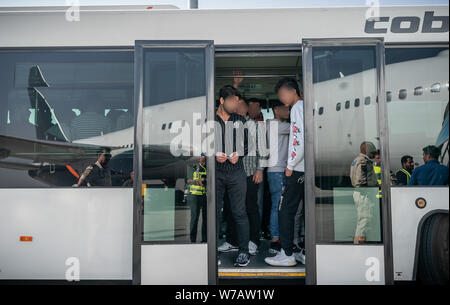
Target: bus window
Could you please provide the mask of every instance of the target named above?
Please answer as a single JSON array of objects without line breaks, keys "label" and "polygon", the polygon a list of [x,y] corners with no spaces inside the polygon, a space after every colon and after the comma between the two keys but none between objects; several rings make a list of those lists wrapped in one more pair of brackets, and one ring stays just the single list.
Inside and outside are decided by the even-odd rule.
[{"label": "bus window", "polygon": [[[442,90],[446,83],[448,89],[449,73],[448,67],[449,59],[449,48],[434,48],[386,48],[386,91],[399,92],[398,96],[392,93],[392,100],[388,105],[389,140],[390,159],[394,185],[404,185],[406,181],[397,180],[397,174],[401,179],[399,171],[403,168],[401,160],[403,156],[411,156],[413,160],[413,166],[406,169],[411,172],[416,167],[424,164],[422,153],[423,148],[430,145],[437,145],[442,152],[447,151],[448,141],[439,141],[439,136],[443,128],[449,128],[443,124],[448,111],[449,90]],[[438,162],[448,166],[448,155],[442,154]],[[398,77],[402,75],[407,77]]]},{"label": "bus window", "polygon": [[111,178],[104,182],[97,179],[97,183],[81,181],[80,186],[123,186],[126,181],[130,179],[133,163],[133,150],[117,149],[133,142],[133,52],[73,51],[23,51],[19,52],[9,51],[0,53],[0,98],[1,103],[0,132],[0,150],[13,152],[0,164],[0,187],[45,187],[78,185],[83,172],[97,161],[100,151],[105,148],[111,150],[111,158],[104,169]]},{"label": "bus window", "polygon": [[[329,243],[382,243],[381,216],[379,192],[379,183],[375,175],[374,155],[379,146],[377,134],[376,103],[369,104],[365,98],[365,107],[360,107],[360,96],[367,97],[376,95],[376,55],[374,47],[356,46],[354,47],[314,47],[312,52],[313,64],[313,88],[314,99],[326,105],[336,105],[336,112],[328,114],[327,122],[314,121],[315,143],[315,159],[316,239],[318,244]],[[336,97],[345,100],[335,104]],[[366,177],[364,168],[370,169]],[[347,109],[343,112],[338,112],[342,109]],[[352,100],[355,106],[351,107]]]},{"label": "bus window", "polygon": [[194,135],[195,130],[202,129],[195,124],[206,119],[205,53],[203,48],[159,48],[155,49],[150,48],[144,50],[144,77],[146,81],[143,88],[143,125],[142,158],[143,208],[143,227],[142,240],[146,242],[195,243],[206,242],[206,181],[207,177],[206,158],[194,139],[202,135]]}]

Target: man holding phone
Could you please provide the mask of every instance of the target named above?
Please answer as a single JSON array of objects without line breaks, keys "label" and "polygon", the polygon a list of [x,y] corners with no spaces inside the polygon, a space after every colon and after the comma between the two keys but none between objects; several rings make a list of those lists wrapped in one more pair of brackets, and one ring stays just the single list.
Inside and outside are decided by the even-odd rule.
[{"label": "man holding phone", "polygon": [[220,104],[216,113],[216,135],[215,139],[216,151],[216,200],[218,216],[217,229],[217,235],[222,218],[222,211],[225,193],[229,196],[231,214],[238,238],[239,248],[239,252],[234,265],[242,267],[249,265],[249,225],[245,202],[247,187],[247,178],[245,173],[242,159],[247,153],[248,133],[244,126],[245,120],[242,116],[236,113],[240,95],[239,91],[232,86],[228,85],[220,88]]}]

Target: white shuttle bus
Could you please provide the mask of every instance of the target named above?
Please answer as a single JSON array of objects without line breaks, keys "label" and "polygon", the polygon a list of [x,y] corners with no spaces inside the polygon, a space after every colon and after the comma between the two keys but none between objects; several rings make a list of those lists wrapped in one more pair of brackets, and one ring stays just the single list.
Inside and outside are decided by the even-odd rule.
[{"label": "white shuttle bus", "polygon": [[[183,10],[168,6],[80,7],[25,7],[0,9],[0,283],[12,281],[102,281],[135,284],[219,284],[231,280],[255,283],[268,278],[282,284],[294,280],[308,284],[391,284],[403,281],[419,281],[423,283],[449,283],[448,185],[418,186],[401,185],[393,178],[402,167],[401,158],[408,155],[417,167],[423,165],[423,148],[431,144],[440,148],[439,162],[448,167],[449,76],[449,7],[445,6],[419,6],[214,10]],[[248,267],[236,268],[232,263],[237,252],[217,253],[224,234],[216,233],[215,157],[207,157],[206,207],[203,214],[187,202],[188,182],[202,152],[210,156],[212,135],[210,121],[214,121],[219,89],[232,82],[237,70],[243,79],[239,89],[245,98],[257,98],[263,101],[262,114],[264,119],[273,118],[271,104],[278,99],[273,87],[281,78],[289,76],[297,79],[303,88],[305,121],[305,227],[306,263],[290,267],[273,267],[265,264],[270,239],[262,239],[258,255],[252,256]],[[366,189],[371,198],[365,243],[353,243],[359,212],[356,208],[349,176],[351,164],[365,141],[373,142],[380,153],[380,186]],[[74,187],[86,167],[96,162],[98,155],[105,147],[111,150],[111,186]],[[263,231],[267,224],[270,196],[266,185],[262,198]]]}]

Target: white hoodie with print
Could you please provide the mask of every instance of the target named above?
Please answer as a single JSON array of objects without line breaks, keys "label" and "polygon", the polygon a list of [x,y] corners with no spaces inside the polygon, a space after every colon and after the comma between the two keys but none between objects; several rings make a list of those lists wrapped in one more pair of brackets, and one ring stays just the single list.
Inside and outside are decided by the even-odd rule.
[{"label": "white hoodie with print", "polygon": [[291,109],[290,113],[291,127],[289,138],[288,160],[287,165],[288,169],[300,172],[304,172],[304,121],[303,104],[303,100],[298,100],[295,104]]}]

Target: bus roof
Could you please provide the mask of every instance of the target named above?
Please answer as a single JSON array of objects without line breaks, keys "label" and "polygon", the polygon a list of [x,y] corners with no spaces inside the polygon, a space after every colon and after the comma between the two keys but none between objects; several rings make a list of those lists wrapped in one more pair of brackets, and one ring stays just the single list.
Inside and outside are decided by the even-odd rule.
[{"label": "bus roof", "polygon": [[214,40],[216,45],[252,45],[299,44],[303,38],[344,38],[367,37],[384,37],[386,43],[448,43],[448,5],[420,6],[386,6],[379,9],[380,21],[374,22],[368,20],[373,12],[364,7],[303,8],[257,9],[181,10],[173,7],[141,6],[107,6],[103,7],[93,6],[80,7],[79,14],[70,7],[8,7],[0,8],[0,47],[17,47],[122,46],[134,46],[135,40]]}]

